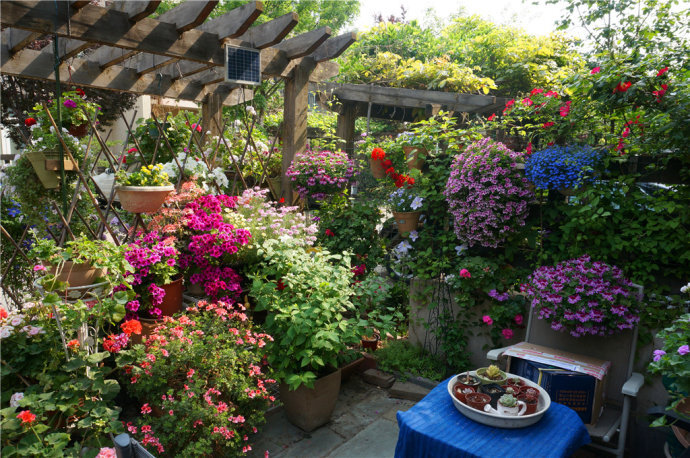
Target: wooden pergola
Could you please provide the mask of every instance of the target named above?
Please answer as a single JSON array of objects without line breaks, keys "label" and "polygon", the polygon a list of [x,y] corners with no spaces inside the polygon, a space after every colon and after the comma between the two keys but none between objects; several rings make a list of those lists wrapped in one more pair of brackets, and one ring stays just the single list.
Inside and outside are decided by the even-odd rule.
[{"label": "wooden pergola", "polygon": [[[0,19],[2,34],[0,74],[54,81],[58,71],[60,79],[80,86],[201,102],[203,129],[219,135],[222,106],[236,105],[252,99],[254,93],[246,87],[224,82],[224,45],[249,47],[260,50],[262,79],[279,78],[285,80],[283,139],[283,172],[287,168],[295,154],[306,149],[307,127],[308,85],[336,75],[339,67],[330,60],[338,56],[356,40],[354,32],[332,37],[330,27],[322,27],[289,39],[284,39],[298,23],[297,13],[290,13],[260,25],[252,26],[264,9],[262,1],[251,2],[214,19],[206,20],[219,1],[186,1],[154,19],[147,17],[155,11],[160,1],[136,1],[116,0],[107,7],[93,5],[88,0],[68,1],[2,1]],[[53,45],[39,51],[26,48],[29,44],[44,35],[58,36],[58,57],[54,53]],[[289,183],[283,175],[283,193],[289,192]],[[96,46],[93,52],[81,53]]]},{"label": "wooden pergola", "polygon": [[323,99],[337,103],[327,104],[328,108],[338,113],[337,135],[346,141],[345,149],[350,155],[354,149],[355,118],[363,117],[402,121],[416,121],[434,116],[441,111],[447,112],[452,115],[487,114],[499,111],[504,108],[507,98],[483,95],[467,94],[356,84],[317,83],[312,87],[321,94]]}]

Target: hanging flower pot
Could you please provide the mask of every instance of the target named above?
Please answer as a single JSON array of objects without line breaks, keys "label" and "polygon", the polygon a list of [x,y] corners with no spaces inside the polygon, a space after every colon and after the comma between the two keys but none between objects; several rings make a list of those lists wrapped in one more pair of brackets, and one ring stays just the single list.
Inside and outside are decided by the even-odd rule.
[{"label": "hanging flower pot", "polygon": [[133,213],[151,213],[156,211],[161,207],[169,193],[175,189],[172,184],[167,186],[117,186],[116,190],[120,200],[122,208],[126,211]]},{"label": "hanging flower pot", "polygon": [[94,284],[96,278],[104,276],[106,272],[102,269],[97,269],[87,262],[78,264],[71,261],[65,261],[62,265],[58,274],[58,266],[53,265],[48,270],[51,275],[57,275],[55,279],[59,282],[66,282],[73,288]]},{"label": "hanging flower pot", "polygon": [[[44,151],[43,153],[45,157],[45,169],[51,171],[60,171],[60,151]],[[76,171],[79,165],[74,161],[63,156],[63,165],[65,171]]]},{"label": "hanging flower pot", "polygon": [[399,232],[401,236],[405,237],[411,232],[418,229],[421,212],[417,211],[413,212],[397,212],[393,211],[393,216]]},{"label": "hanging flower pot", "polygon": [[381,160],[377,159],[369,158],[369,162],[372,175],[375,179],[381,179],[385,178],[385,169]]},{"label": "hanging flower pot", "polygon": [[163,316],[172,316],[182,309],[183,295],[183,278],[181,277],[169,283],[161,286],[161,288],[166,292],[162,302],[158,307],[161,311]]},{"label": "hanging flower pot", "polygon": [[415,169],[421,170],[425,162],[424,158],[428,152],[426,148],[422,147],[407,146],[403,146],[403,151],[404,151],[409,171]]},{"label": "hanging flower pot", "polygon": [[46,167],[46,157],[44,153],[40,151],[30,151],[25,153],[26,157],[30,162],[43,187],[47,189],[54,189],[59,187],[60,181],[58,175],[55,171],[47,170]]},{"label": "hanging flower pot", "polygon": [[84,123],[80,125],[70,125],[67,130],[73,136],[77,138],[82,138],[86,136],[88,132],[88,123]]}]

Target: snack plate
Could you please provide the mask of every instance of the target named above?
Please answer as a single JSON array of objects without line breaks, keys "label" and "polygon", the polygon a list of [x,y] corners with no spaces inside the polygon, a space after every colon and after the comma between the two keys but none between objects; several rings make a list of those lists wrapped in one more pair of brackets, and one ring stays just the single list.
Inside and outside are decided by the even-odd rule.
[{"label": "snack plate", "polygon": [[[460,402],[453,394],[453,387],[457,382],[458,377],[464,373],[455,376],[449,380],[447,387],[449,395],[458,411],[470,419],[483,424],[494,427],[514,429],[526,427],[534,424],[540,420],[544,414],[549,409],[551,402],[550,397],[544,389],[535,383],[523,377],[512,374],[506,374],[510,378],[519,378],[528,386],[533,387],[539,390],[539,395],[537,407],[537,411],[533,414],[520,416],[502,416],[477,410],[466,404]],[[474,371],[470,371],[470,375],[476,375]]]}]

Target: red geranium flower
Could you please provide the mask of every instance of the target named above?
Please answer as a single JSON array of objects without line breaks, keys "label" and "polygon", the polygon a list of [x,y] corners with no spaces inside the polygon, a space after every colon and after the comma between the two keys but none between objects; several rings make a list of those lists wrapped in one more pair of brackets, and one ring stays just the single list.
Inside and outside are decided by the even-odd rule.
[{"label": "red geranium flower", "polygon": [[133,154],[131,153],[137,152],[137,148],[135,147],[133,147],[127,150],[127,154]]},{"label": "red geranium flower", "polygon": [[330,229],[326,229],[325,231],[325,235],[330,236],[331,236],[331,237],[335,235]]},{"label": "red geranium flower", "polygon": [[522,100],[522,104],[528,106],[532,106],[534,102],[529,98],[527,97]]},{"label": "red geranium flower", "polygon": [[75,92],[81,96],[83,97],[85,96],[85,92],[81,88],[77,88]]},{"label": "red geranium flower", "polygon": [[628,81],[629,82],[621,82],[614,88],[613,93],[620,92],[625,92],[631,87],[632,83]]},{"label": "red geranium flower", "polygon": [[668,71],[668,66],[659,70],[657,74],[657,77],[659,77],[661,76]]},{"label": "red geranium flower", "polygon": [[597,66],[599,67],[595,67],[591,70],[590,74],[595,74],[600,72],[601,71],[601,67]]},{"label": "red geranium flower", "polygon": [[22,420],[22,425],[28,424],[29,425],[36,420],[36,415],[30,412],[30,410],[25,410],[20,412],[16,417]]},{"label": "red geranium flower", "polygon": [[542,126],[542,128],[546,128],[550,127],[554,125],[554,122],[545,122]]},{"label": "red geranium flower", "polygon": [[532,95],[541,94],[539,93],[544,93],[544,90],[539,88],[534,88],[531,92],[530,94]]},{"label": "red geranium flower", "polygon": [[385,156],[385,153],[383,149],[379,148],[374,148],[371,154],[371,158],[375,160],[384,160]]},{"label": "red geranium flower", "polygon": [[283,284],[282,279],[280,281],[279,279],[277,283],[276,290],[282,291],[287,287]]},{"label": "red geranium flower", "polygon": [[656,100],[657,102],[661,102],[661,97],[664,95],[668,88],[668,85],[666,84],[662,84],[660,90],[655,91],[651,92],[656,96]]},{"label": "red geranium flower", "polygon": [[489,121],[493,121],[495,119],[496,115],[495,113],[491,115],[486,119]]},{"label": "red geranium flower", "polygon": [[25,126],[28,127],[32,126],[33,125],[37,124],[37,120],[31,117],[30,117],[25,120]]},{"label": "red geranium flower", "polygon": [[126,335],[136,334],[140,335],[142,330],[141,323],[137,320],[129,320],[122,324],[121,327],[123,331]]},{"label": "red geranium flower", "polygon": [[77,349],[80,345],[77,339],[73,339],[67,343],[67,347],[71,349]]}]

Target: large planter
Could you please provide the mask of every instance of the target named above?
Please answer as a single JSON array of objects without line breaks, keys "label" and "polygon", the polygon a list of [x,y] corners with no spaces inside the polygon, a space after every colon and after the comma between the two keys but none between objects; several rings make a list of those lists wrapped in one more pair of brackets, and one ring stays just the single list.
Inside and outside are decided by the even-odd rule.
[{"label": "large planter", "polygon": [[373,177],[377,179],[381,179],[385,178],[385,169],[381,160],[377,159],[373,159],[370,156],[369,161],[371,172]]},{"label": "large planter", "polygon": [[[94,284],[96,278],[101,277],[105,274],[104,270],[92,267],[90,263],[86,263],[76,264],[71,261],[65,261],[62,266],[60,271],[56,278],[58,282],[67,282],[71,288],[81,287]],[[58,267],[54,265],[48,269],[49,272],[52,276],[56,274]]]},{"label": "large planter", "polygon": [[426,148],[420,147],[408,146],[404,146],[403,149],[408,167],[409,171],[415,169],[421,170],[424,164],[425,160],[422,158],[420,158],[420,154],[426,156],[427,152]]},{"label": "large planter", "polygon": [[287,418],[292,423],[307,432],[311,431],[328,422],[334,410],[338,396],[341,382],[341,369],[317,380],[312,389],[301,386],[292,392],[286,383],[280,383],[280,398],[283,403]]},{"label": "large planter", "polygon": [[151,213],[157,211],[162,205],[170,192],[174,190],[174,185],[166,186],[116,186],[116,191],[118,194],[122,208],[126,211],[133,213]]},{"label": "large planter", "polygon": [[161,311],[163,316],[172,316],[177,313],[182,309],[183,297],[183,278],[181,277],[176,280],[174,280],[170,283],[160,286],[166,292],[162,302],[158,307]]},{"label": "large planter", "polygon": [[393,215],[396,225],[401,236],[406,237],[408,233],[415,230],[418,228],[421,212],[395,212],[394,210]]}]

